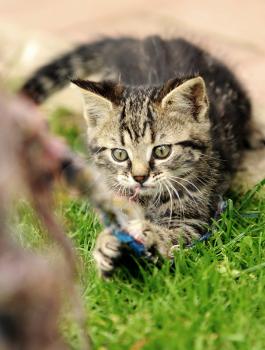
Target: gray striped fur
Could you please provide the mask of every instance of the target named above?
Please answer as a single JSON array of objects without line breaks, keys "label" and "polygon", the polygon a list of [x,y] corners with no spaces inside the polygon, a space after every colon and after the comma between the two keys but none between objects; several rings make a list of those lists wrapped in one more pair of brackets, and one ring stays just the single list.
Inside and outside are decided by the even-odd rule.
[{"label": "gray striped fur", "polygon": [[[216,209],[220,197],[229,187],[231,178],[239,166],[248,132],[251,109],[250,102],[244,90],[227,67],[204,51],[182,39],[163,40],[158,35],[141,40],[130,38],[106,39],[82,46],[39,69],[23,86],[22,92],[38,103],[44,100],[71,80],[82,89],[85,99],[85,113],[88,129],[88,144],[95,163],[105,173],[109,187],[117,194],[129,197],[135,193],[135,188],[140,184],[134,179],[145,176],[146,180],[135,198],[144,210],[146,221],[139,223],[132,223],[132,230],[138,227],[141,237],[145,243],[147,250],[169,257],[178,246],[180,241],[189,244],[204,233]],[[106,231],[99,236],[95,252],[95,257],[102,274],[111,272],[121,252],[119,242]],[[171,155],[163,161],[154,158],[154,148],[160,145],[171,145]],[[123,162],[115,161],[111,154],[114,148],[126,150],[129,158]],[[100,72],[105,80],[99,83],[83,80],[83,77]]]}]

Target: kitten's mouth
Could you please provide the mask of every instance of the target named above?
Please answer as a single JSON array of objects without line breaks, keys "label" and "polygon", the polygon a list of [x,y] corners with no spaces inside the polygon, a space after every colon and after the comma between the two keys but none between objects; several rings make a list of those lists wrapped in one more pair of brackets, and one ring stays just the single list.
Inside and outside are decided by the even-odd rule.
[{"label": "kitten's mouth", "polygon": [[141,186],[137,186],[137,188],[136,186],[133,193],[129,198],[130,201],[135,201],[137,198],[141,190]]},{"label": "kitten's mouth", "polygon": [[137,185],[134,189],[132,194],[129,198],[130,201],[136,201],[139,195],[140,194],[141,194],[153,188],[153,187],[148,186],[148,187],[143,185],[141,186],[142,185]]}]

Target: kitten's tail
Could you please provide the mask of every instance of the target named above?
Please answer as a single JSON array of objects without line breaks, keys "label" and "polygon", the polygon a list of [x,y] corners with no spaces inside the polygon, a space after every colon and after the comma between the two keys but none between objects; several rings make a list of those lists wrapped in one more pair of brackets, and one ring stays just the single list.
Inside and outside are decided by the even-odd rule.
[{"label": "kitten's tail", "polygon": [[101,71],[104,65],[103,58],[104,57],[103,52],[108,45],[110,39],[104,39],[99,41],[85,45],[80,46],[58,58],[34,72],[32,76],[25,82],[20,91],[20,93],[38,104],[42,103],[46,99],[55,92],[61,89],[69,83],[71,79],[78,78],[83,78],[93,73],[97,73]]}]

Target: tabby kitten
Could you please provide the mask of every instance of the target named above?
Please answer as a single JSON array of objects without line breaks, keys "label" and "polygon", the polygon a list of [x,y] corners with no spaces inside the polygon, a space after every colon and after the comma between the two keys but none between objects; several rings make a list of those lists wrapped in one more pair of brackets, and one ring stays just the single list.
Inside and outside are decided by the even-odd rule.
[{"label": "tabby kitten", "polygon": [[[23,86],[22,92],[39,104],[53,92],[67,84],[70,79],[83,91],[85,115],[87,123],[88,146],[95,163],[105,175],[108,187],[118,194],[133,199],[141,205],[145,215],[145,220],[131,223],[131,230],[137,229],[147,251],[169,258],[180,243],[189,244],[203,235],[206,231],[211,218],[217,209],[220,198],[228,188],[232,176],[239,166],[244,145],[247,136],[251,109],[248,97],[232,73],[223,64],[201,49],[182,39],[164,40],[156,36],[140,40],[129,38],[106,39],[82,46],[38,70]],[[107,231],[103,231],[98,238],[94,254],[98,266],[102,274],[109,274],[114,268],[117,260],[122,252],[120,242]],[[102,82],[94,82],[80,79],[94,73],[100,74]]]}]

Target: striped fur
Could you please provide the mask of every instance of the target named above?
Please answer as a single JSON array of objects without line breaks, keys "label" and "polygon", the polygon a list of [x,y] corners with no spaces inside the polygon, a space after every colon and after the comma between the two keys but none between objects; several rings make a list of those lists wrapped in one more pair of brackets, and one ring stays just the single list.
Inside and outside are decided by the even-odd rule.
[{"label": "striped fur", "polygon": [[[228,188],[233,175],[239,166],[248,132],[248,127],[251,111],[250,103],[246,94],[231,72],[220,62],[199,48],[181,39],[164,40],[158,37],[149,37],[143,40],[128,38],[106,39],[80,47],[37,71],[23,86],[22,92],[38,103],[63,86],[70,79],[83,90],[85,102],[85,114],[88,130],[88,144],[94,160],[98,167],[105,173],[108,185],[114,192],[124,196],[133,196],[144,210],[146,220],[136,224],[147,249],[169,258],[180,243],[189,244],[205,232],[219,200]],[[107,232],[103,232],[98,239],[94,256],[102,273],[108,273],[113,270],[114,264],[122,252],[119,242]],[[157,159],[155,155],[156,146],[167,145],[171,153],[164,159]],[[105,80],[99,83],[79,79],[96,72],[100,72]],[[112,153],[115,149],[126,151],[127,157],[124,161],[116,160]]]}]

